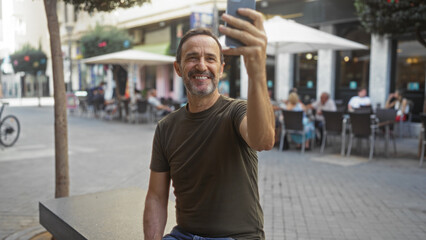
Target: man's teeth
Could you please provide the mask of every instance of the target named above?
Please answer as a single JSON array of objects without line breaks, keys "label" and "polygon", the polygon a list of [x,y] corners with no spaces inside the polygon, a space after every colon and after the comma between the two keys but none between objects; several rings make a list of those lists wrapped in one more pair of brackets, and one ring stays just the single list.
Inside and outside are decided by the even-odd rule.
[{"label": "man's teeth", "polygon": [[201,80],[208,79],[208,77],[204,76],[196,76],[195,79]]}]

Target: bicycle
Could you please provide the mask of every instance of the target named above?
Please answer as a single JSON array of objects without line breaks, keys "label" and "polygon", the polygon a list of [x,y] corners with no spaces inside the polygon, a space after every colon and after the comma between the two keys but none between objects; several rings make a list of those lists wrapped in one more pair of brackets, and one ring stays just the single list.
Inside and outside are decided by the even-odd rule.
[{"label": "bicycle", "polygon": [[20,125],[19,121],[17,117],[13,115],[9,115],[5,116],[2,120],[2,114],[6,105],[8,105],[8,103],[2,103],[2,105],[0,111],[0,144],[6,147],[10,147],[15,144],[19,137],[20,131]]}]

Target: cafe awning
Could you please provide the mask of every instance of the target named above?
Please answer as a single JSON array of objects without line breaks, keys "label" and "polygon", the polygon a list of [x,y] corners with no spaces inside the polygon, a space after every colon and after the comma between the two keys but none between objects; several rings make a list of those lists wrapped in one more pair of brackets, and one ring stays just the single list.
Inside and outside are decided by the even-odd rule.
[{"label": "cafe awning", "polygon": [[159,54],[142,51],[130,49],[131,50],[126,50],[107,54],[89,58],[81,60],[83,63],[90,64],[128,64],[149,65],[156,65],[169,64],[175,62],[175,57]]}]

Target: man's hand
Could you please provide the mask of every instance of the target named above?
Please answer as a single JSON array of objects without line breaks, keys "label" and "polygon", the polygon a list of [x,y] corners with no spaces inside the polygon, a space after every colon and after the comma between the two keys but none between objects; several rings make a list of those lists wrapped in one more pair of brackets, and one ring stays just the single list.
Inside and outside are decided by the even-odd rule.
[{"label": "man's hand", "polygon": [[236,28],[231,28],[221,25],[219,28],[220,32],[240,41],[246,45],[238,48],[223,49],[223,53],[226,55],[243,55],[248,74],[250,77],[257,78],[266,78],[266,70],[265,72],[267,39],[263,24],[263,17],[261,13],[251,9],[245,8],[238,9],[238,13],[251,19],[252,19],[253,23],[237,18],[227,14],[222,14],[222,19],[230,25]]}]

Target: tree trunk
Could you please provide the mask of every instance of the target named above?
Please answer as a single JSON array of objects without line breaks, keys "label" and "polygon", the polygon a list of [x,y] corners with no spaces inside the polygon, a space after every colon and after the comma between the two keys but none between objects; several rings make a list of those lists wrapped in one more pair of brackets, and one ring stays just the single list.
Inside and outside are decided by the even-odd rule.
[{"label": "tree trunk", "polygon": [[66,99],[64,78],[62,54],[58,19],[57,14],[57,0],[44,0],[45,9],[47,18],[51,49],[54,90],[54,106],[55,128],[55,179],[56,177],[55,186],[55,198],[64,197],[69,196],[69,180],[68,157],[68,143],[67,124]]}]

